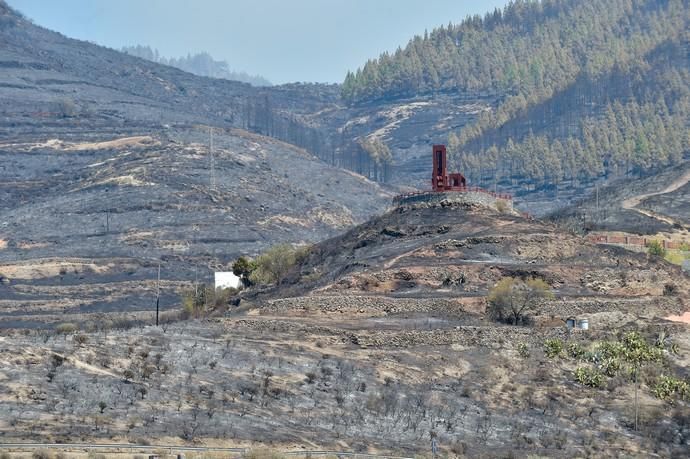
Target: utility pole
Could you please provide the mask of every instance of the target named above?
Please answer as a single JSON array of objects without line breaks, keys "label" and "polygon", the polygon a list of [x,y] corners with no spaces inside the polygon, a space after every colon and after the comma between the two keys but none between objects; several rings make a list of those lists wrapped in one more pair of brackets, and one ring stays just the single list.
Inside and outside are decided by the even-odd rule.
[{"label": "utility pole", "polygon": [[195,293],[195,301],[198,296],[198,267],[196,263],[196,261],[194,267],[195,279],[194,283]]},{"label": "utility pole", "polygon": [[210,136],[210,185],[211,191],[216,191],[216,185],[215,164],[215,160],[213,148],[213,128],[209,128]]},{"label": "utility pole", "polygon": [[597,193],[597,221],[598,223],[601,219],[601,215],[599,213],[599,185],[597,182],[596,187]]},{"label": "utility pole", "polygon": [[157,290],[156,303],[156,326],[160,325],[159,324],[159,314],[160,292],[160,285],[161,267],[160,260],[158,263]]},{"label": "utility pole", "polygon": [[638,390],[638,379],[639,365],[635,367],[635,404],[634,402],[635,408],[635,431],[638,431],[638,415],[639,411]]}]

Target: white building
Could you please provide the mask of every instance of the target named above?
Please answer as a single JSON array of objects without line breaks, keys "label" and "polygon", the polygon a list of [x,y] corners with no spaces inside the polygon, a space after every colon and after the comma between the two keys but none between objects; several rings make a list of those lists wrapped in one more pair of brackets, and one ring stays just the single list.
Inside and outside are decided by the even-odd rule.
[{"label": "white building", "polygon": [[215,272],[215,288],[232,288],[239,289],[242,284],[240,277],[236,276],[233,272]]}]

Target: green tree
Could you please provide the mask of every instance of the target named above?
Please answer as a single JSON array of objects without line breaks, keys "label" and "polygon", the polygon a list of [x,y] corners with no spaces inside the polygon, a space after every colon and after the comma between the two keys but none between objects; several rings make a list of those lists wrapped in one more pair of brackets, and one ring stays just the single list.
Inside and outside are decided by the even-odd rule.
[{"label": "green tree", "polygon": [[544,300],[552,298],[553,294],[549,286],[544,280],[537,278],[531,278],[526,280],[510,277],[505,277],[498,282],[491,290],[487,298],[489,306],[488,310],[489,316],[495,320],[501,321],[509,319],[515,325],[524,321],[524,315],[527,311],[536,309]]},{"label": "green tree", "polygon": [[666,255],[666,250],[662,244],[658,241],[654,240],[648,243],[648,254],[650,255],[659,257],[664,258]]},{"label": "green tree", "polygon": [[287,275],[294,266],[303,260],[307,253],[305,248],[298,249],[289,244],[280,244],[270,248],[255,259],[256,267],[251,273],[250,278],[253,283],[260,285],[281,284],[285,279]]},{"label": "green tree", "polygon": [[243,256],[241,256],[234,262],[231,268],[234,274],[240,278],[244,286],[247,287],[251,285],[250,277],[252,273],[256,268],[256,263]]}]

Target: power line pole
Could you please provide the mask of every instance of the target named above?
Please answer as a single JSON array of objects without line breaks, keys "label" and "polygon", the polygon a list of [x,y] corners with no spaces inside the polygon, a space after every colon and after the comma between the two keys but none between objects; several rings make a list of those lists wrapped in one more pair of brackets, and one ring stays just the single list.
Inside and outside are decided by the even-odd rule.
[{"label": "power line pole", "polygon": [[160,285],[161,269],[161,265],[159,260],[158,265],[157,287],[156,308],[156,326],[160,325],[159,324],[159,313],[160,291]]},{"label": "power line pole", "polygon": [[216,191],[216,183],[215,164],[215,160],[213,148],[213,128],[210,128],[209,133],[210,131],[210,185],[211,191]]}]

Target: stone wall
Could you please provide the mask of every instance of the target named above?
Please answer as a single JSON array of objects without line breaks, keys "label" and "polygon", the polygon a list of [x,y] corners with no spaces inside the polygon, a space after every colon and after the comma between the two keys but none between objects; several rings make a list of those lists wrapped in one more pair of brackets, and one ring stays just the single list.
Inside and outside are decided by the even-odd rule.
[{"label": "stone wall", "polygon": [[443,202],[448,202],[462,204],[475,204],[496,209],[498,201],[503,202],[507,211],[513,211],[513,201],[506,196],[493,193],[483,190],[475,191],[461,191],[431,192],[413,193],[399,196],[394,199],[393,204],[397,206],[421,203],[428,203],[435,204]]}]

